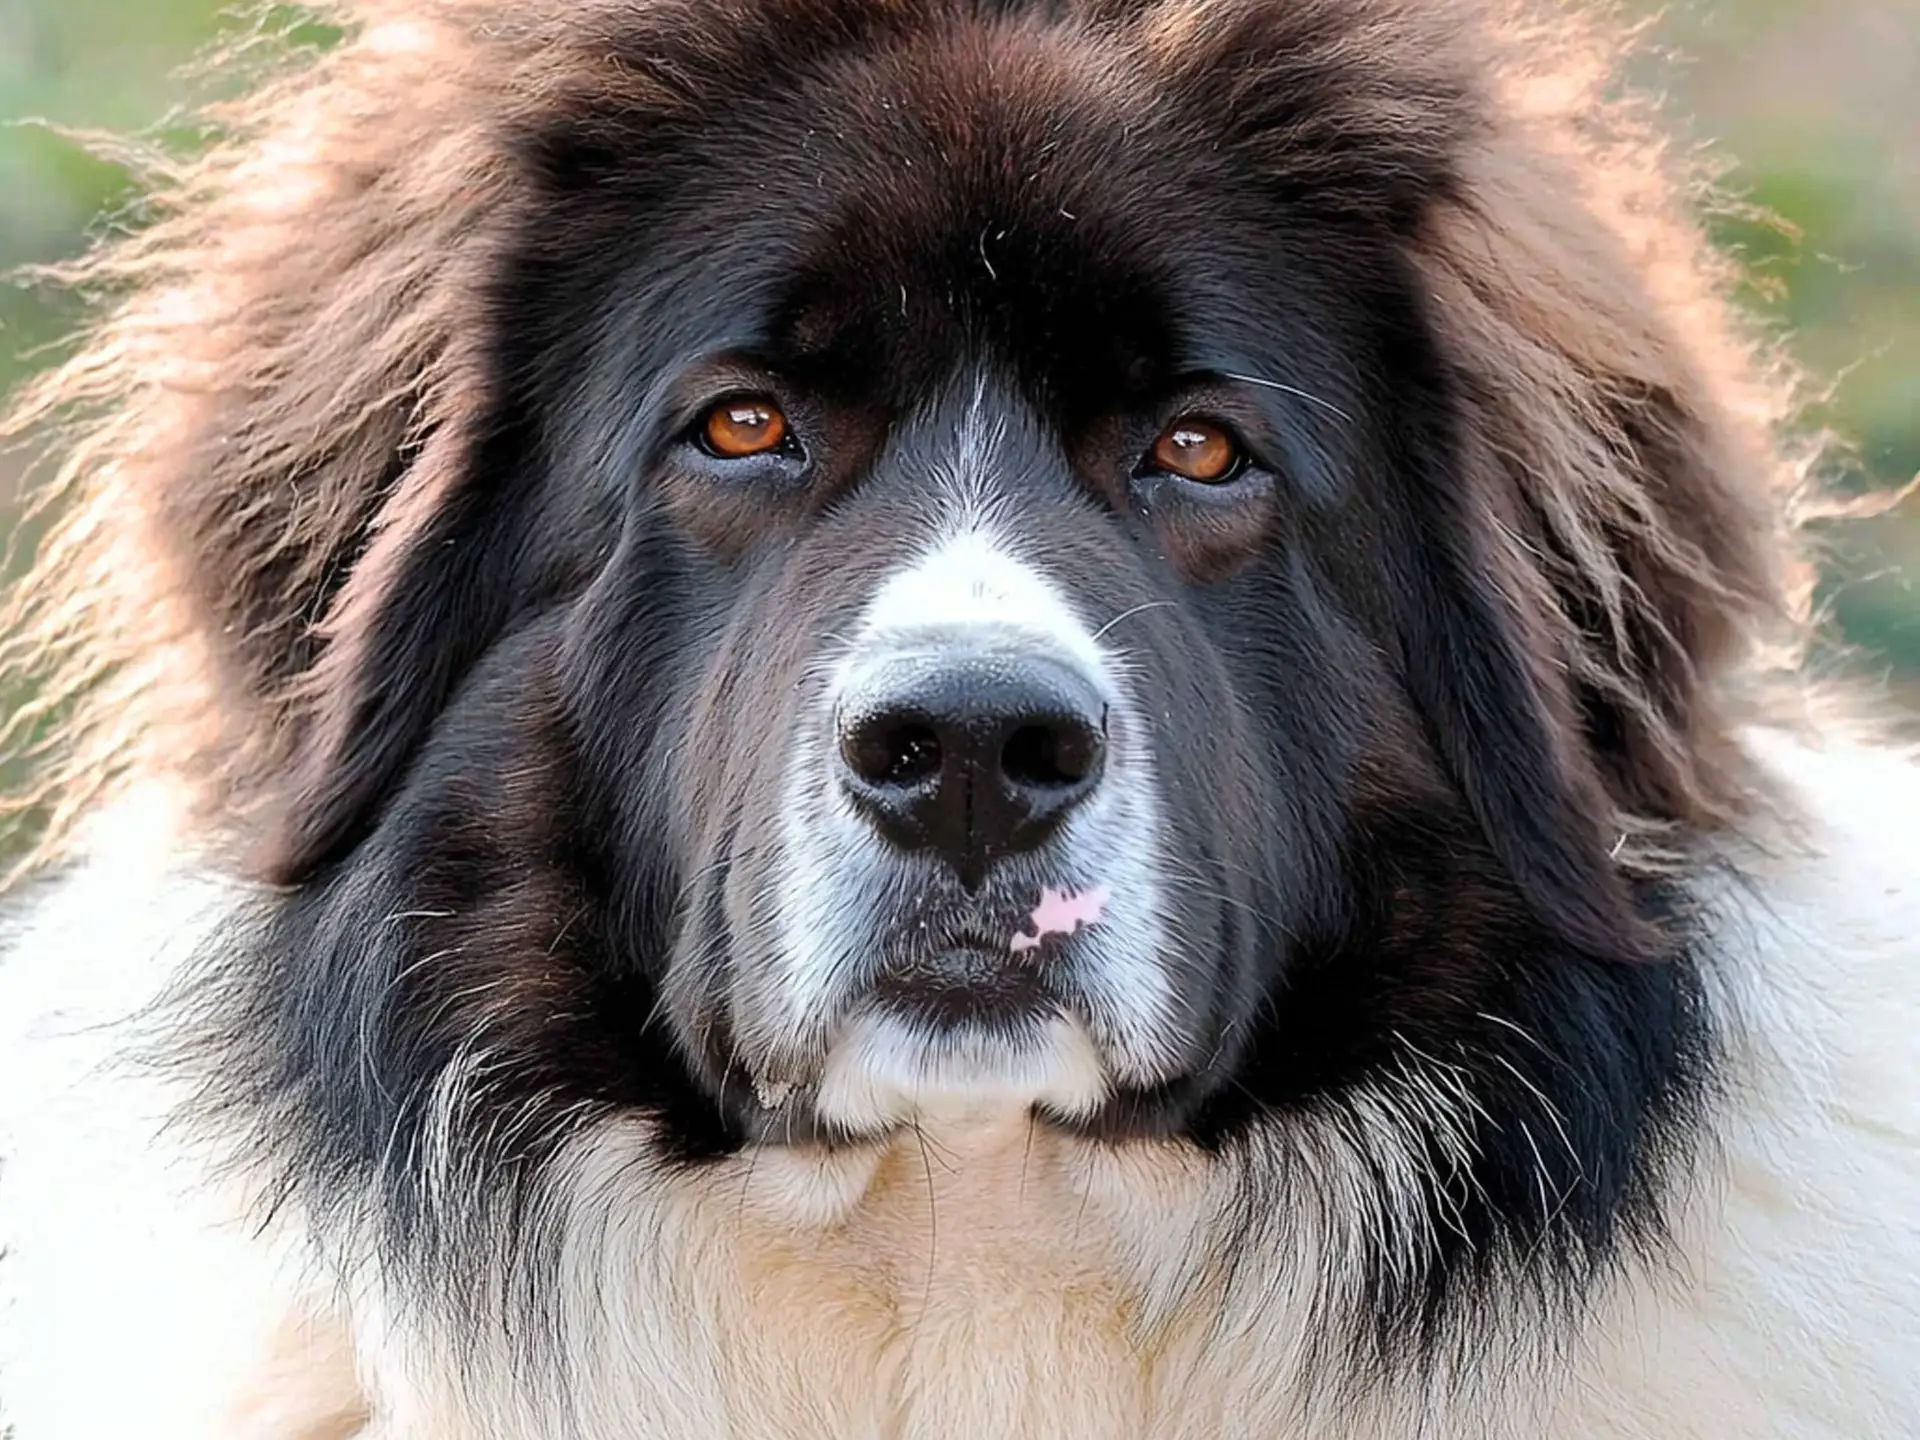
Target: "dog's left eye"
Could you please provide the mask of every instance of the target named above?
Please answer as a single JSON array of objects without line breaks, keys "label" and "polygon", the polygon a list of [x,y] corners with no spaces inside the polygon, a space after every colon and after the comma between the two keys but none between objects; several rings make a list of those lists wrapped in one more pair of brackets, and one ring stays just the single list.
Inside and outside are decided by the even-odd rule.
[{"label": "dog's left eye", "polygon": [[1206,418],[1187,416],[1175,420],[1163,430],[1150,449],[1147,461],[1151,468],[1202,484],[1222,484],[1234,478],[1242,467],[1244,454],[1234,436],[1223,426]]},{"label": "dog's left eye", "polygon": [[759,395],[726,398],[710,407],[703,416],[697,431],[699,443],[709,454],[721,459],[743,459],[775,452],[787,445],[790,431],[785,414],[769,399]]}]

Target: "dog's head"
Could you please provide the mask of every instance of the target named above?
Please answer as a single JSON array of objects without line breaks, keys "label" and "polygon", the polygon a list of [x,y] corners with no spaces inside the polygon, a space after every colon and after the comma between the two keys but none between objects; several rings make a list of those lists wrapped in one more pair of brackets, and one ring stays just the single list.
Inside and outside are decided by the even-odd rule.
[{"label": "dog's head", "polygon": [[[486,168],[431,192],[475,228],[431,274],[453,315],[411,437],[368,490],[317,661],[299,681],[298,735],[266,864],[276,880],[307,882],[382,844],[420,850],[480,831],[560,836],[607,913],[597,965],[643,973],[694,1070],[750,1134],[883,1131],[944,1098],[1003,1098],[1108,1133],[1189,1123],[1243,1074],[1291,990],[1315,1023],[1374,1033],[1480,995],[1470,953],[1658,959],[1618,843],[1634,820],[1707,822],[1728,799],[1707,685],[1770,590],[1761,511],[1736,479],[1718,397],[1656,303],[1643,246],[1686,242],[1554,150],[1574,98],[1531,96],[1487,58],[1513,43],[1463,11],[1343,2],[1305,5],[589,7],[480,34],[417,30],[455,71],[492,48],[525,96],[483,120],[425,109],[444,137],[474,122],[494,147]],[[1395,970],[1415,935],[1435,950],[1423,979]],[[551,761],[548,793],[513,792],[512,773]],[[262,604],[216,550],[207,578]],[[307,161],[337,187],[324,142]]]},{"label": "dog's head", "polygon": [[369,28],[267,104],[268,136],[216,154],[206,203],[144,241],[178,276],[122,319],[127,374],[199,366],[120,432],[118,471],[244,744],[267,876],[318,894],[382,864],[381,905],[465,927],[361,984],[453,1054],[478,1025],[508,1026],[542,1085],[620,1073],[666,1034],[698,1085],[745,1135],[871,1134],[946,1102],[1006,1101],[1101,1135],[1217,1127],[1235,1108],[1352,1083],[1401,1043],[1438,1045],[1552,993],[1551,973],[1656,965],[1666,944],[1630,863],[1641,828],[1709,829],[1737,805],[1717,686],[1776,593],[1764,444],[1747,436],[1743,371],[1694,242],[1630,116],[1602,102],[1585,32],[1489,18],[1490,6],[1362,0],[1045,4],[436,4]]}]

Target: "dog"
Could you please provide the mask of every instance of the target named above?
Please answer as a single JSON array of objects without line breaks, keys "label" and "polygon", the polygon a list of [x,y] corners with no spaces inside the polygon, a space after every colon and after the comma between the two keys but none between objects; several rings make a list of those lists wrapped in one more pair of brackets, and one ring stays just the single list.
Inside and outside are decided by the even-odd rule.
[{"label": "dog", "polygon": [[1695,182],[1616,70],[1628,46],[1604,18],[1491,0],[371,0],[221,105],[209,149],[159,184],[152,223],[80,261],[74,279],[109,298],[80,348],[20,401],[11,428],[42,445],[55,523],[13,605],[11,679],[35,686],[37,844],[8,939],[3,1397],[19,1440],[117,1436],[530,1440],[1001,1436],[1059,1440],[1891,1437],[1919,1433],[1920,771],[1887,726],[1806,678],[1806,563],[1792,523],[1817,458],[1791,440],[1793,382],[1728,306],[1729,270],[1698,229]]}]

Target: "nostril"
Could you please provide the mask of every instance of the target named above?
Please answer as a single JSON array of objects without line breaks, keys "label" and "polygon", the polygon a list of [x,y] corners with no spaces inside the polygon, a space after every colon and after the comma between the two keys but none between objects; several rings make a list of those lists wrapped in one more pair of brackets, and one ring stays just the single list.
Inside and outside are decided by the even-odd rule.
[{"label": "nostril", "polygon": [[1001,754],[1001,772],[1017,786],[1038,790],[1068,789],[1080,785],[1097,770],[1103,745],[1100,733],[1080,721],[1052,721],[1021,725],[1008,736]]},{"label": "nostril", "polygon": [[1108,761],[1108,711],[1097,678],[1058,658],[988,648],[977,651],[944,641],[911,652],[867,658],[848,674],[833,709],[835,777],[840,797],[885,840],[905,852],[937,855],[968,892],[977,890],[992,867],[1006,858],[1043,848],[1068,814],[1095,794]]},{"label": "nostril", "polygon": [[854,727],[848,734],[842,747],[848,765],[858,777],[872,784],[906,788],[915,787],[938,774],[943,758],[939,736],[931,725],[915,721],[891,721],[884,718]]}]

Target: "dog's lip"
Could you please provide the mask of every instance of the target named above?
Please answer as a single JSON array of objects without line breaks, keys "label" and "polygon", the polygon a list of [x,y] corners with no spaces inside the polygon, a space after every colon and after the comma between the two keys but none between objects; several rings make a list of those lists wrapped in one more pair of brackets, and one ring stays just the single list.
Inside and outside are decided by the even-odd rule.
[{"label": "dog's lip", "polygon": [[[1044,950],[1021,951],[1010,942],[1030,915],[1030,906],[1003,920],[1001,904],[935,904],[892,921],[865,972],[843,993],[828,1035],[838,1035],[863,1018],[884,1015],[911,1023],[931,1041],[968,1031],[996,1031],[1010,1038],[1062,1018],[1085,1014],[1070,960],[1074,938],[1054,934]],[[883,1141],[894,1131],[852,1130],[814,1112],[821,1065],[835,1043],[828,1037],[819,1052],[753,1062],[741,1055],[714,1067],[721,1074],[722,1102],[751,1144],[858,1146]]]},{"label": "dog's lip", "polygon": [[957,958],[978,957],[981,964],[1020,967],[1043,963],[1045,959],[1073,948],[1076,936],[1068,932],[1048,929],[1036,939],[1033,903],[968,907],[900,916],[883,925],[874,974],[913,969]]},{"label": "dog's lip", "polygon": [[945,946],[899,958],[881,968],[864,997],[867,1003],[913,1019],[934,1031],[971,1024],[1007,1026],[1057,1012],[1061,999],[1042,967],[1025,963],[1005,948],[980,943]]}]

